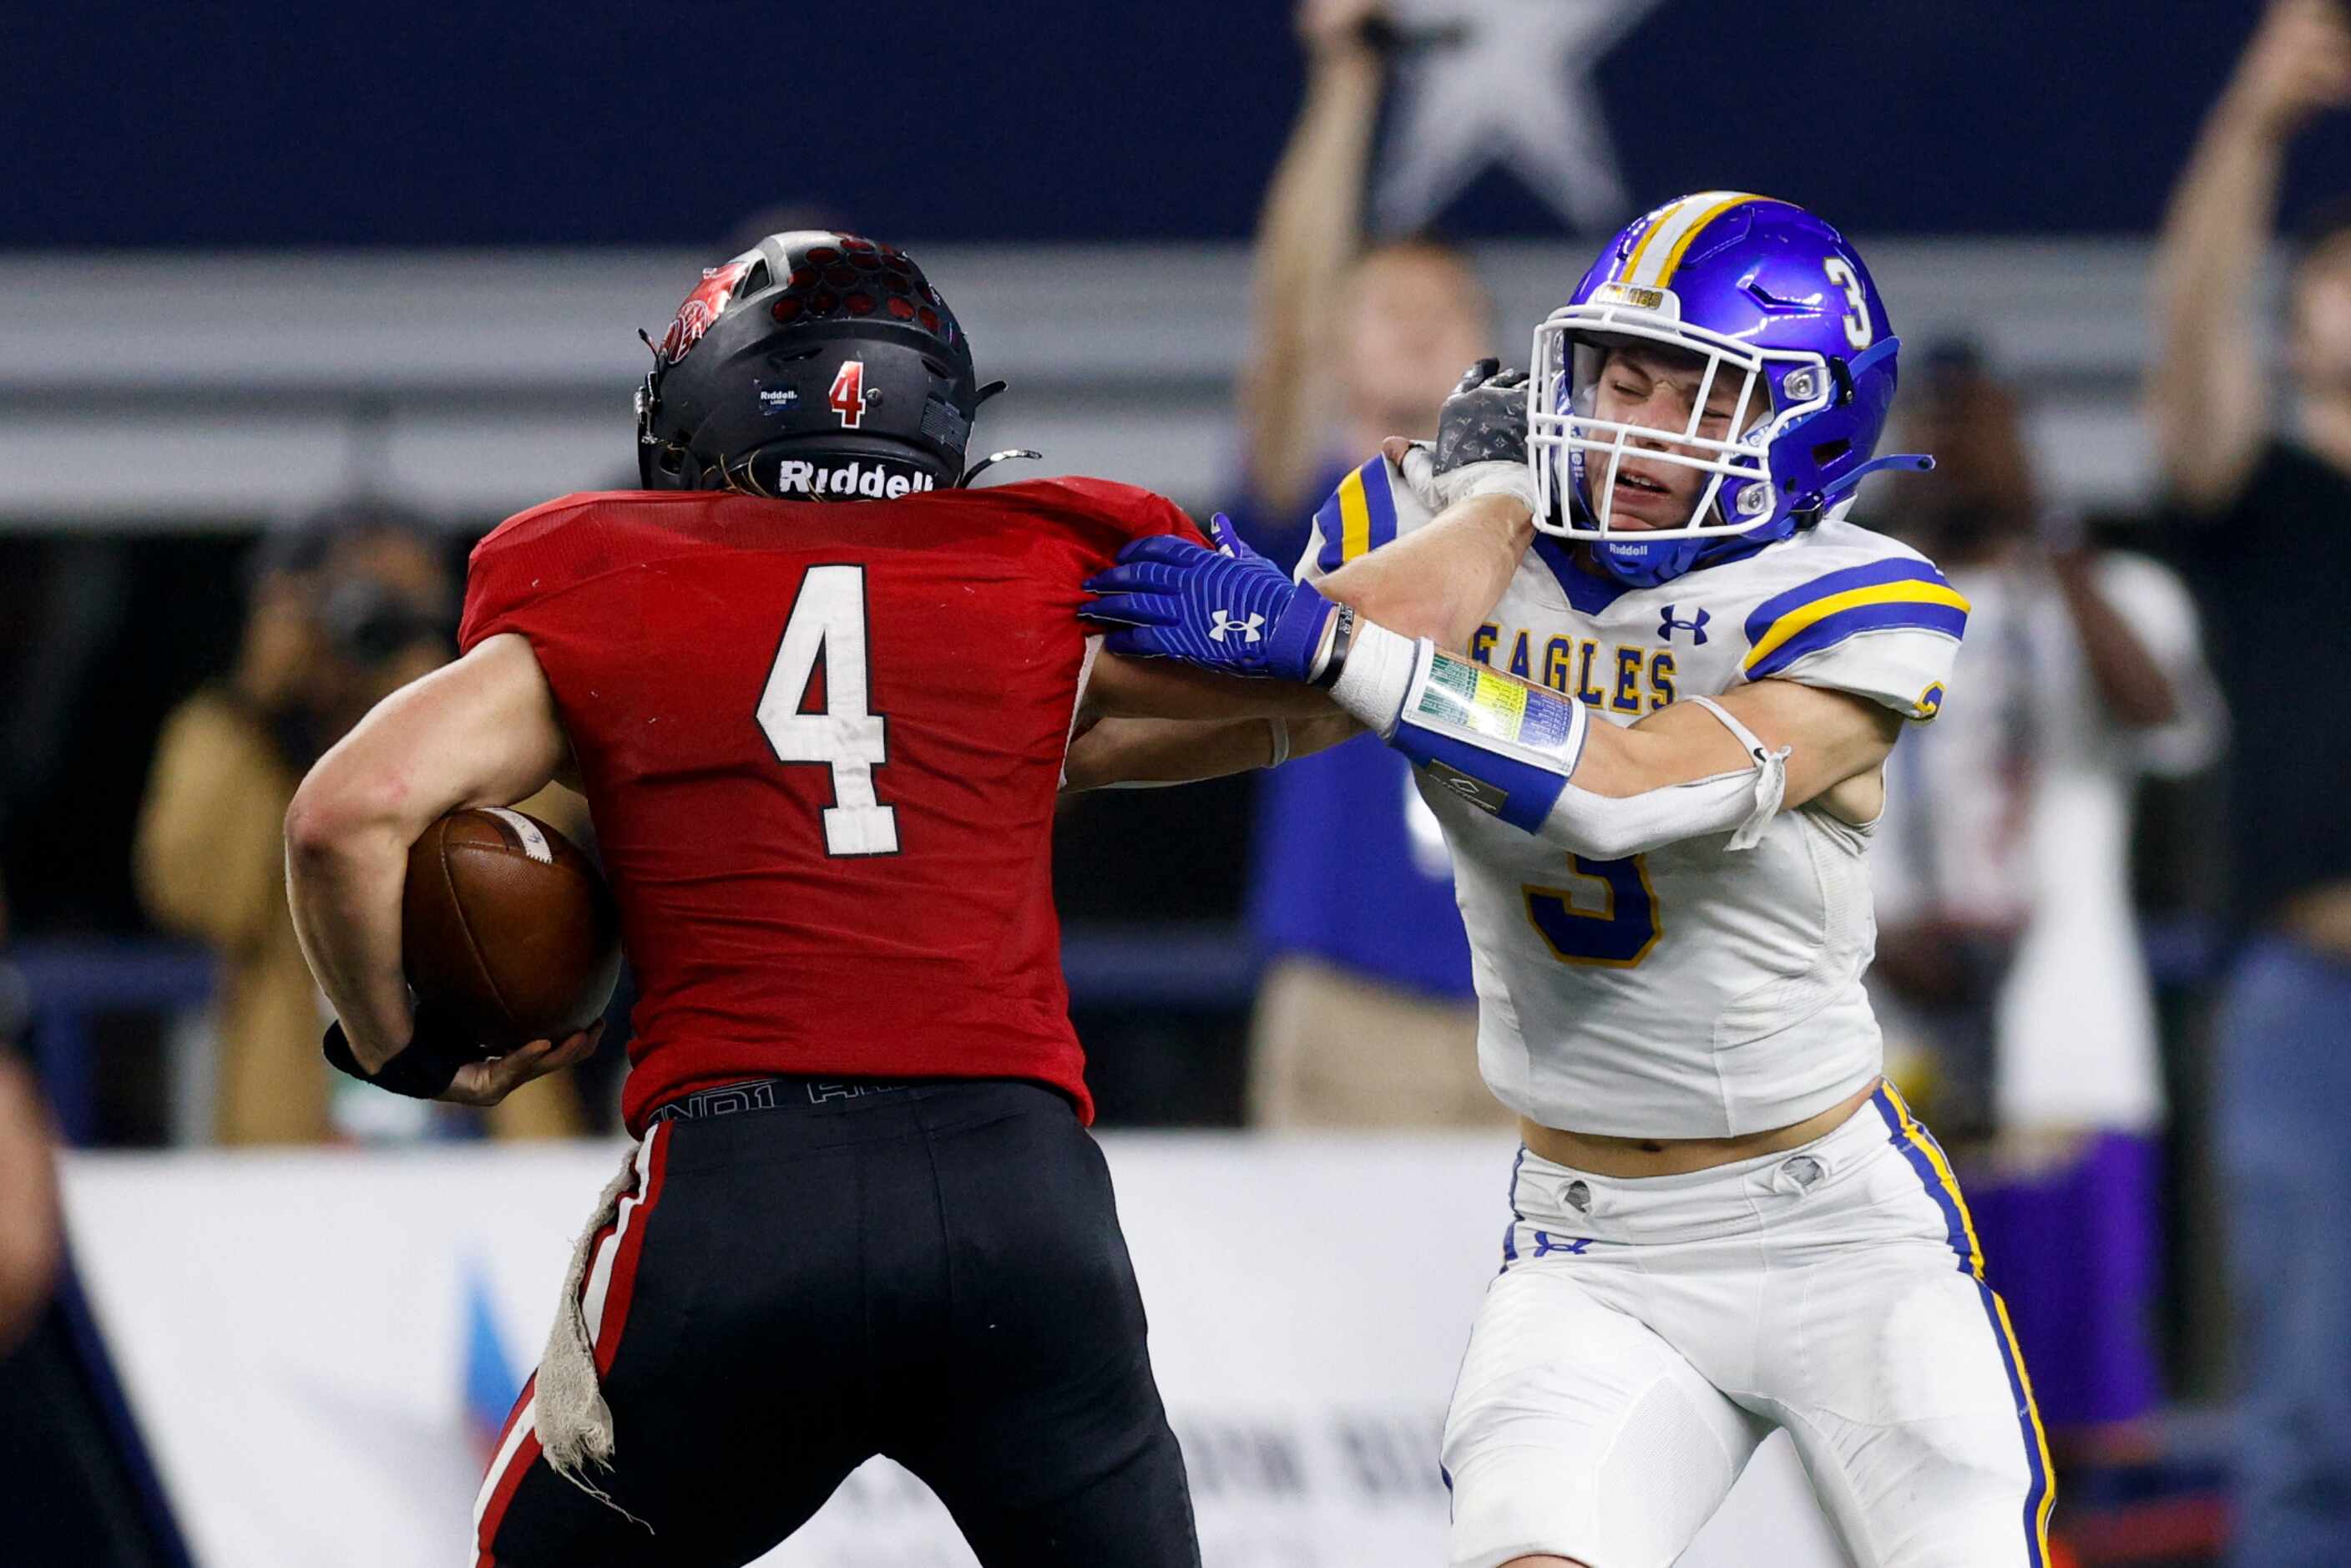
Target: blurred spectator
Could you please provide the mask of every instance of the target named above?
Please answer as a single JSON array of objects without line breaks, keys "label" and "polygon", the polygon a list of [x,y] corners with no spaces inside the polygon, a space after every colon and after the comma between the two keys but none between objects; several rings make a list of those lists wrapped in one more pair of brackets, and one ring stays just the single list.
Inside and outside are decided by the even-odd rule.
[{"label": "blurred spectator", "polygon": [[[2148,386],[2150,414],[2173,499],[2201,565],[2196,575],[2236,723],[2229,784],[2234,904],[2241,941],[2215,1024],[2217,1141],[2231,1221],[2231,1281],[2245,1380],[2234,1561],[2249,1564],[2351,1563],[2351,1223],[2341,1197],[2351,1186],[2351,1148],[2337,1123],[2351,1091],[2351,737],[2325,686],[2336,675],[2344,585],[2351,580],[2351,214],[2319,227],[2294,262],[2284,315],[2284,375],[2267,375],[2260,350],[2261,271],[2289,142],[2320,111],[2351,105],[2351,25],[2339,0],[2274,0],[2206,124],[2168,213],[2154,277],[2158,354]],[[2299,393],[2291,434],[2272,432],[2273,392]]]},{"label": "blurred spectator", "polygon": [[1437,408],[1468,363],[1489,351],[1491,303],[1468,258],[1449,244],[1419,235],[1364,245],[1363,209],[1372,139],[1388,69],[1376,40],[1385,37],[1381,0],[1301,0],[1296,25],[1309,64],[1305,99],[1269,190],[1254,251],[1251,347],[1242,385],[1245,495],[1233,518],[1267,555],[1295,559],[1313,510],[1352,465],[1364,461],[1387,434],[1430,434]]},{"label": "blurred spectator", "polygon": [[[35,1077],[12,1051],[23,1022],[22,981],[0,956],[0,1360],[5,1360],[37,1318],[48,1297],[62,1260],[62,1239],[51,1130]],[[5,887],[0,885],[0,955],[4,955],[8,936]]]},{"label": "blurred spectator", "polygon": [[[266,543],[253,577],[240,657],[227,680],[201,688],[169,716],[158,744],[137,833],[134,862],[141,896],[156,923],[214,946],[223,961],[216,1024],[220,1047],[216,1136],[226,1144],[313,1142],[331,1135],[330,1074],[319,1051],[325,1017],[296,939],[284,894],[282,819],[301,774],[384,695],[447,662],[453,645],[455,596],[434,538],[413,522],[380,507],[359,507],[319,517],[296,535]],[[578,1130],[580,1112],[569,1080],[549,1078],[489,1112],[493,1130],[507,1135],[555,1135]],[[559,804],[552,809],[559,825],[577,829]]]},{"label": "blurred spectator", "polygon": [[63,1257],[56,1172],[47,1120],[31,1074],[9,1051],[0,1032],[0,1359],[5,1359],[29,1330],[46,1304]]},{"label": "blurred spectator", "polygon": [[[16,972],[0,960],[0,1362],[5,1360],[33,1325],[47,1301],[64,1254],[51,1130],[34,1075],[12,1052],[22,1021],[22,998]],[[0,888],[0,951],[7,942],[7,912],[4,888]]]},{"label": "blurred spectator", "polygon": [[[1251,1122],[1270,1125],[1504,1124],[1510,1118],[1479,1080],[1468,955],[1441,838],[1399,758],[1366,737],[1276,770],[1263,779],[1248,915],[1269,959],[1254,1023],[1247,1110]],[[1256,245],[1253,346],[1244,390],[1246,496],[1228,510],[1267,555],[1291,560],[1303,546],[1313,508],[1389,434],[1426,435],[1465,365],[1489,351],[1490,303],[1465,256],[1421,237],[1363,246],[1361,212],[1370,144],[1387,68],[1374,44],[1383,13],[1371,0],[1306,0],[1297,17],[1309,64],[1306,99],[1270,190]]]},{"label": "blurred spectator", "polygon": [[1966,348],[1930,350],[1921,385],[1907,391],[1907,446],[1936,454],[1938,471],[1901,482],[1885,509],[1972,601],[1967,639],[1938,721],[1907,738],[1888,763],[1895,804],[1872,859],[1881,928],[1872,995],[1884,1002],[1891,1067],[1903,1079],[1906,1033],[1926,1047],[1928,1092],[1938,1124],[1980,1142],[1969,1186],[1979,1225],[1998,1248],[2001,1285],[2034,1367],[2036,1394],[2062,1463],[2131,1458],[2161,1396],[2150,1334],[2158,1291],[2158,1156],[2166,1108],[2152,993],[2130,900],[2130,814],[2137,776],[2189,772],[2212,760],[2224,727],[2189,596],[2172,572],[2141,556],[2082,549],[2077,524],[2042,507],[2015,398]]}]

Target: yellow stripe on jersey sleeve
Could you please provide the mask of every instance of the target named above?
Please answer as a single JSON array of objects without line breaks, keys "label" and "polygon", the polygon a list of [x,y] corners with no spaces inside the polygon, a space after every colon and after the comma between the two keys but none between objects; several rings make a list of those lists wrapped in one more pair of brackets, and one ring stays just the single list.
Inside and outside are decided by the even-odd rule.
[{"label": "yellow stripe on jersey sleeve", "polygon": [[1853,609],[1892,604],[1939,605],[1967,614],[1970,602],[1955,590],[1941,584],[1914,579],[1859,588],[1828,596],[1794,609],[1778,618],[1751,647],[1741,667],[1750,672],[1783,644],[1813,625],[1835,614]]},{"label": "yellow stripe on jersey sleeve", "polygon": [[1341,515],[1341,559],[1343,562],[1355,559],[1370,549],[1370,513],[1362,470],[1358,468],[1349,472],[1336,491]]}]

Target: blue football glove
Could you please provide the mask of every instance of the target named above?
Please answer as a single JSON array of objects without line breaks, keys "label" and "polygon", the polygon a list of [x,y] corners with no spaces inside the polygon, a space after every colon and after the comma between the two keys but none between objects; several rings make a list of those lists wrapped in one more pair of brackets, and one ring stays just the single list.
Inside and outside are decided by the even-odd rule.
[{"label": "blue football glove", "polygon": [[1213,517],[1210,532],[1217,550],[1163,534],[1133,541],[1119,552],[1118,564],[1084,583],[1098,597],[1078,612],[1081,618],[1113,628],[1103,640],[1106,651],[1131,657],[1168,658],[1231,675],[1309,681],[1332,604],[1311,584],[1296,583],[1243,542],[1221,513]]}]

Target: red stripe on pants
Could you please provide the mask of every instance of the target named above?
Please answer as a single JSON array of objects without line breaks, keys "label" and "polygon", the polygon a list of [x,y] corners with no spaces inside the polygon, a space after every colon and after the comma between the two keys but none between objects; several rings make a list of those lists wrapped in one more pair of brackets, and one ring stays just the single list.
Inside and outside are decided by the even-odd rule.
[{"label": "red stripe on pants", "polygon": [[[582,1299],[593,1281],[595,1260],[617,1232],[620,1240],[607,1283],[603,1312],[588,1328],[599,1378],[610,1372],[624,1330],[649,1218],[659,1200],[665,1169],[669,1124],[658,1123],[648,1132],[643,1192],[622,1196],[613,1223],[601,1228],[588,1249],[590,1263],[581,1281]],[[478,1529],[476,1568],[495,1568],[495,1543],[498,1531],[523,1480],[543,1452],[535,1429],[517,1446],[488,1500]],[[536,1373],[516,1402],[497,1447],[501,1449],[534,1394]]]}]

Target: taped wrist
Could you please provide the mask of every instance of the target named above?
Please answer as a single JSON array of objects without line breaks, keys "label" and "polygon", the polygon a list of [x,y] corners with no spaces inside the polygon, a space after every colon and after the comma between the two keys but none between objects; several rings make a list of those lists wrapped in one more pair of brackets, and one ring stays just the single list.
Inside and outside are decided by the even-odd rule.
[{"label": "taped wrist", "polygon": [[1515,497],[1531,512],[1536,508],[1536,488],[1531,466],[1523,461],[1489,461],[1472,464],[1438,477],[1437,486],[1451,500],[1463,500],[1485,495],[1502,494]]},{"label": "taped wrist", "polygon": [[1429,643],[1409,639],[1371,622],[1349,616],[1347,644],[1332,647],[1331,659],[1318,673],[1317,684],[1327,685],[1336,705],[1385,739],[1391,737],[1411,685],[1417,660]]},{"label": "taped wrist", "polygon": [[423,1099],[435,1099],[448,1090],[459,1067],[482,1057],[480,1047],[422,1008],[410,1043],[371,1075],[357,1063],[340,1019],[329,1026],[321,1046],[329,1065],[360,1081],[403,1096]]}]

